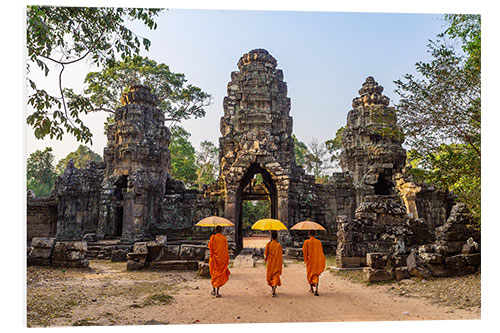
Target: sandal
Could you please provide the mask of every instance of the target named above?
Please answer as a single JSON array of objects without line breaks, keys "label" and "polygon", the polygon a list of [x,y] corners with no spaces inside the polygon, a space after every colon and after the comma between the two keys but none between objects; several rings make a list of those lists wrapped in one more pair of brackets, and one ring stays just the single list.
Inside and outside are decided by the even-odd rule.
[{"label": "sandal", "polygon": [[222,297],[219,293],[218,295],[217,293],[216,298],[218,298]]}]

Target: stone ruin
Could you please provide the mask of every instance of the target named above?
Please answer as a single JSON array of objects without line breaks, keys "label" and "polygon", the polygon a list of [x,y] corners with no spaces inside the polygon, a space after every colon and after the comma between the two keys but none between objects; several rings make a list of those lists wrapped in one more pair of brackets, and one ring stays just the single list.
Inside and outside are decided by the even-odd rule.
[{"label": "stone ruin", "polygon": [[[66,252],[84,248],[78,242],[86,243],[85,258],[75,254],[67,254],[66,258],[128,260],[128,269],[194,267],[193,261],[202,262],[206,259],[206,246],[211,230],[193,226],[202,218],[212,215],[224,216],[235,223],[235,228],[226,228],[232,258],[243,249],[242,205],[245,200],[266,200],[270,203],[271,217],[282,221],[289,227],[302,220],[313,220],[324,226],[328,231],[320,235],[327,255],[336,255],[337,266],[343,268],[368,266],[375,277],[384,275],[372,263],[386,260],[406,267],[406,257],[423,245],[444,242],[437,230],[458,228],[451,208],[455,203],[452,193],[436,190],[425,184],[416,184],[405,176],[406,151],[402,146],[403,138],[399,136],[396,115],[380,85],[371,77],[367,78],[352,103],[353,109],[348,112],[341,156],[342,172],[332,173],[329,184],[319,184],[295,162],[291,102],[282,70],[277,69],[277,61],[266,50],[257,49],[244,54],[238,61],[238,71],[232,72],[223,103],[224,113],[220,120],[219,159],[220,171],[218,180],[200,191],[186,189],[181,181],[173,179],[169,173],[170,155],[169,147],[170,133],[164,122],[164,115],[157,107],[157,99],[146,86],[135,85],[122,98],[122,106],[116,110],[115,123],[107,128],[108,145],[104,148],[104,162],[91,162],[83,169],[77,169],[70,160],[63,175],[58,178],[52,196],[48,198],[28,197],[28,241],[32,241],[28,261],[32,264],[52,264],[57,261],[53,252],[56,242],[76,243],[66,246]],[[287,256],[300,257],[302,243],[306,236],[304,232],[279,232]],[[479,234],[460,229],[456,231],[479,243]],[[257,173],[262,176],[263,184],[256,187],[254,177]]]}]

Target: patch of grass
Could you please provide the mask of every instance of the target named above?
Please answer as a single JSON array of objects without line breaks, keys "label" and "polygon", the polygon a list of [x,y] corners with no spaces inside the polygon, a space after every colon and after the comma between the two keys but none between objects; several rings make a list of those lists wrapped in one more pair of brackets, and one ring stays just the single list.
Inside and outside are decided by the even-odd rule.
[{"label": "patch of grass", "polygon": [[173,301],[174,297],[170,295],[163,293],[157,293],[159,294],[155,294],[148,296],[144,303],[144,306],[162,304],[169,304]]},{"label": "patch of grass", "polygon": [[85,318],[76,321],[72,323],[72,326],[93,326],[97,325],[97,324],[91,321],[95,320],[91,318]]},{"label": "patch of grass", "polygon": [[45,288],[42,290],[38,290],[35,292],[28,290],[27,301],[27,323],[29,327],[35,327],[40,326],[45,327],[51,325],[53,319],[64,315],[77,306],[86,305],[87,301],[85,295],[76,293],[72,294],[63,295],[55,293],[52,291]]},{"label": "patch of grass", "polygon": [[336,257],[334,256],[326,256],[326,267],[336,266]]},{"label": "patch of grass", "polygon": [[347,280],[351,282],[362,284],[366,284],[366,283],[363,279],[363,273],[361,270],[357,270],[341,271],[330,270],[331,273],[342,278]]}]

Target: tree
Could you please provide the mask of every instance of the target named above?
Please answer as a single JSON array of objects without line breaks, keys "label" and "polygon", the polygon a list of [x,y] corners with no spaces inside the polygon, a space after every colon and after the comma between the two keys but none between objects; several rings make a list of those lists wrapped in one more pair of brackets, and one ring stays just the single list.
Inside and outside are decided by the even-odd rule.
[{"label": "tree", "polygon": [[[449,26],[444,33],[440,34],[437,41],[431,41],[428,47],[433,59],[429,63],[417,62],[416,68],[422,78],[418,79],[407,73],[402,80],[395,81],[400,99],[396,109],[399,122],[406,138],[406,142],[412,149],[410,157],[414,166],[409,172],[418,180],[424,180],[442,188],[453,190],[459,199],[467,205],[473,217],[479,222],[480,218],[481,123],[481,81],[480,60],[481,20],[479,15],[446,15],[445,19]],[[448,42],[449,38],[462,44],[462,52],[458,51]]]},{"label": "tree", "polygon": [[[28,116],[27,123],[33,127],[36,138],[41,139],[47,136],[61,140],[65,131],[81,142],[91,142],[92,134],[89,129],[80,118],[82,109],[74,109],[66,103],[65,90],[63,82],[63,73],[68,66],[86,59],[98,66],[116,62],[116,57],[123,57],[138,54],[142,45],[148,51],[151,41],[136,35],[126,26],[126,22],[132,20],[139,20],[151,29],[156,29],[157,25],[153,19],[162,9],[123,8],[71,7],[37,6],[27,6],[27,51],[29,61],[27,65],[28,103],[34,108],[34,112]],[[58,78],[58,94],[52,94],[39,87],[39,82],[35,82],[30,74],[30,65],[36,65],[47,77],[53,64],[60,68]]]},{"label": "tree", "polygon": [[87,162],[94,161],[100,162],[102,159],[100,155],[94,152],[89,148],[81,144],[76,151],[70,153],[64,158],[59,161],[56,166],[56,172],[59,176],[63,173],[69,160],[72,159],[75,167],[80,168],[85,168]]},{"label": "tree", "polygon": [[320,143],[317,139],[313,138],[311,142],[308,145],[308,150],[304,157],[305,166],[307,172],[312,172],[315,177],[317,178],[326,174],[323,174],[331,168],[331,167],[327,150],[324,143]]},{"label": "tree", "polygon": [[218,158],[219,150],[212,142],[205,140],[200,143],[200,150],[196,154],[196,163],[197,169],[196,171],[198,188],[200,191],[203,187],[203,185],[207,185],[213,183],[216,179],[218,171]]},{"label": "tree", "polygon": [[343,147],[342,145],[342,141],[343,133],[345,129],[345,126],[339,128],[336,132],[335,138],[326,141],[325,144],[327,150],[330,155],[330,162],[331,162],[337,167],[338,167],[340,158],[340,154]]},{"label": "tree", "polygon": [[171,136],[170,147],[171,157],[170,174],[174,179],[183,181],[189,188],[193,188],[197,180],[195,160],[195,149],[189,141],[190,134],[182,127],[178,125],[176,125],[171,128]]},{"label": "tree", "polygon": [[242,206],[242,223],[244,229],[250,229],[253,224],[258,220],[271,217],[271,212],[270,205],[269,201],[263,200],[258,201],[243,201]]},{"label": "tree", "polygon": [[294,142],[294,150],[296,161],[296,165],[299,166],[304,166],[305,160],[304,162],[305,155],[307,152],[307,145],[303,142],[298,140],[296,136],[293,133],[292,137]]},{"label": "tree", "polygon": [[[119,62],[108,62],[101,71],[88,73],[84,82],[88,85],[82,94],[76,94],[72,89],[66,89],[65,94],[69,106],[80,113],[86,113],[98,111],[103,111],[114,113],[116,108],[121,105],[120,98],[133,84],[142,84],[152,88],[152,92],[159,98],[158,108],[165,112],[166,120],[172,125],[192,117],[199,118],[206,116],[204,108],[210,104],[211,96],[203,91],[198,87],[188,84],[184,74],[171,72],[166,64],[159,64],[150,58],[138,56],[128,57]],[[110,115],[107,124],[115,119]]]},{"label": "tree", "polygon": [[51,147],[46,147],[43,151],[39,150],[32,153],[27,160],[27,189],[33,190],[36,196],[50,196],[54,186],[56,175],[53,164],[54,158]]}]

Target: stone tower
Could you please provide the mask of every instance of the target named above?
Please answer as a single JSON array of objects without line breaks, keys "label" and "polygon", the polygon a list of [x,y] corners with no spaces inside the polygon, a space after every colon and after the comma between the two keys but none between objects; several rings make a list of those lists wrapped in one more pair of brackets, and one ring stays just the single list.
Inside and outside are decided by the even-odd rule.
[{"label": "stone tower", "polygon": [[390,195],[395,194],[395,175],[401,172],[406,160],[406,151],[402,147],[403,138],[396,122],[396,116],[394,108],[389,106],[389,98],[382,94],[383,88],[370,76],[365,81],[359,91],[360,96],[353,99],[352,105],[353,109],[348,112],[346,127],[343,134],[343,149],[340,163],[344,172],[349,171],[353,179],[353,183],[358,189],[358,204],[362,201],[362,197],[366,195]]},{"label": "stone tower", "polygon": [[235,222],[235,240],[237,247],[241,247],[241,208],[243,197],[243,190],[256,173],[261,173],[270,198],[272,217],[288,223],[289,208],[288,203],[288,194],[292,172],[295,163],[294,148],[292,136],[292,119],[289,114],[290,110],[290,100],[287,96],[287,86],[283,79],[283,71],[276,68],[277,60],[264,49],[255,49],[242,56],[238,62],[239,71],[231,72],[231,80],[228,84],[227,94],[223,102],[224,114],[220,122],[221,137],[219,141],[220,147],[220,175],[225,187],[225,217]]},{"label": "stone tower", "polygon": [[131,87],[129,92],[122,95],[122,106],[117,109],[115,115],[115,123],[110,125],[107,130],[108,144],[104,151],[105,174],[101,192],[101,209],[97,234],[98,239],[108,236],[121,238],[122,243],[130,243],[148,238],[150,226],[160,219],[161,200],[164,194],[170,160],[169,144],[170,133],[165,124],[164,113],[157,108],[158,101],[156,96],[152,94],[149,87],[138,85]]}]

